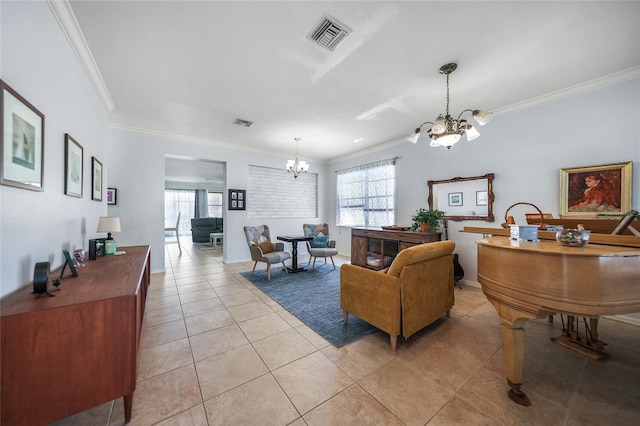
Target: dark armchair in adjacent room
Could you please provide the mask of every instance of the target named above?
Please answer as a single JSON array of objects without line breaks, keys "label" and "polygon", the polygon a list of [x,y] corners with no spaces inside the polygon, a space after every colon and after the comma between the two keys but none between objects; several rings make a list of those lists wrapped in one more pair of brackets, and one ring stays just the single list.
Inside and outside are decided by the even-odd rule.
[{"label": "dark armchair in adjacent room", "polygon": [[451,240],[417,245],[402,250],[388,268],[378,271],[348,264],[341,265],[340,274],[340,305],[343,310],[344,321],[347,325],[348,313],[352,313],[361,319],[390,334],[391,351],[396,351],[398,335],[402,334],[405,339],[446,314],[448,316],[454,300],[453,252],[455,245]]}]

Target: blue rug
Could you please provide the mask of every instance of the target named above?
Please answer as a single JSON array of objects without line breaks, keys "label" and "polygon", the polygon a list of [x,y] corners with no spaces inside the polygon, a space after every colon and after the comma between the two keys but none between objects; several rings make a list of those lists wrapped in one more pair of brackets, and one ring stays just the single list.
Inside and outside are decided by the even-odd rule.
[{"label": "blue rug", "polygon": [[338,265],[334,271],[331,264],[326,265],[322,264],[313,271],[309,268],[306,272],[287,274],[280,268],[271,268],[271,281],[267,281],[266,269],[256,270],[252,278],[250,271],[240,273],[246,278],[297,318],[336,347],[339,347],[356,340],[378,329],[354,316],[350,314],[348,325],[343,324],[343,312],[340,307],[339,296],[339,287],[340,271]]}]

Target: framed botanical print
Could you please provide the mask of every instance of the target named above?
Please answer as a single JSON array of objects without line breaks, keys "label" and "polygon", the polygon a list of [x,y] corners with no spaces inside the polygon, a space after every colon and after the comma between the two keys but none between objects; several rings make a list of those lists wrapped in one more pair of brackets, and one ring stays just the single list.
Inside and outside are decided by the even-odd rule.
[{"label": "framed botanical print", "polygon": [[102,163],[94,157],[92,157],[92,200],[98,201],[102,202]]},{"label": "framed botanical print", "polygon": [[560,214],[591,215],[595,213],[604,213],[623,214],[631,209],[632,179],[632,161],[623,163],[609,164],[592,166],[565,168],[560,170]]},{"label": "framed botanical print", "polygon": [[36,191],[43,191],[44,161],[44,115],[3,81],[0,79],[0,114],[1,118],[0,127],[1,138],[0,163],[0,184]]},{"label": "framed botanical print", "polygon": [[65,194],[76,197],[82,198],[83,194],[83,147],[72,137],[68,134],[65,134]]}]

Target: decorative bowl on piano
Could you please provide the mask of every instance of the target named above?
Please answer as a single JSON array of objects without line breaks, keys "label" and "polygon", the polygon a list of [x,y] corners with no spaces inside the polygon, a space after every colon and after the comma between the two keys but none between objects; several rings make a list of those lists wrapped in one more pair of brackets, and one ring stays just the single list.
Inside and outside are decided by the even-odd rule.
[{"label": "decorative bowl on piano", "polygon": [[581,247],[587,244],[590,238],[590,232],[592,232],[588,230],[568,229],[561,229],[556,234],[556,240],[565,246],[574,247]]}]

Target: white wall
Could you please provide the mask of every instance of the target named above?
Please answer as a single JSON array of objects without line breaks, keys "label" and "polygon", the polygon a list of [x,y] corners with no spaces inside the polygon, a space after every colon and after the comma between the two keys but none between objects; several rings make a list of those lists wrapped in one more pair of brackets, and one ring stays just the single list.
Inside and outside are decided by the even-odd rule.
[{"label": "white wall", "polygon": [[[99,236],[95,232],[98,216],[120,215],[123,231],[116,235],[119,245],[151,244],[153,271],[164,270],[164,160],[166,154],[226,162],[227,188],[247,188],[247,168],[249,164],[280,168],[286,159],[265,154],[202,144],[194,141],[107,128],[105,112],[46,2],[2,2],[0,8],[1,77],[45,114],[45,147],[44,192],[34,192],[0,185],[0,288],[2,296],[30,282],[35,262],[50,260],[54,268],[62,264],[62,249],[86,248],[87,239]],[[519,200],[534,203],[544,211],[558,214],[559,168],[629,161],[634,161],[633,207],[638,209],[640,196],[640,124],[640,80],[635,80],[522,112],[500,115],[481,130],[482,136],[474,142],[463,141],[449,150],[402,143],[381,151],[326,165],[311,163],[311,170],[319,174],[319,218],[284,219],[268,220],[274,235],[300,233],[302,222],[318,220],[330,222],[332,237],[337,239],[340,252],[350,255],[350,229],[335,227],[335,170],[399,155],[398,175],[397,225],[409,225],[411,216],[419,207],[427,207],[427,181],[494,173],[496,223],[474,221],[450,222],[450,238],[454,240],[468,280],[476,281],[476,235],[457,233],[463,226],[499,226],[506,208]],[[64,195],[64,135],[67,131],[84,146],[84,197],[80,199]],[[241,226],[262,222],[247,219],[244,211],[225,212],[225,261],[232,262],[246,260],[249,256]],[[106,203],[92,201],[90,195],[91,155],[103,161],[105,177],[104,187],[118,187],[118,205],[107,208]]]},{"label": "white wall", "polygon": [[[461,141],[449,150],[442,148],[432,148],[425,144],[402,143],[385,150],[346,161],[333,163],[330,170],[338,170],[391,157],[398,156],[398,204],[397,225],[411,225],[411,215],[420,207],[428,208],[428,180],[439,180],[462,176],[474,176],[495,173],[494,188],[495,197],[494,210],[496,221],[492,223],[477,221],[449,222],[449,238],[456,242],[456,249],[465,272],[465,280],[477,282],[476,251],[475,241],[481,236],[457,232],[465,226],[500,227],[508,207],[517,202],[535,203],[543,212],[550,212],[559,218],[559,169],[564,168],[633,161],[633,208],[640,210],[640,79],[631,81],[521,112],[499,115],[480,130],[481,136],[473,142]],[[341,253],[350,255],[350,230],[342,227],[339,231],[337,245]],[[330,173],[329,180],[332,223],[335,223],[335,175]],[[515,208],[510,213],[518,223],[525,223],[524,213],[533,210],[527,206]]]},{"label": "white wall", "polygon": [[[118,245],[151,244],[152,270],[157,271],[164,270],[164,155],[179,155],[201,159],[226,162],[227,188],[247,189],[248,165],[283,168],[286,158],[250,151],[242,151],[161,135],[153,135],[124,130],[111,129],[109,133],[109,151],[107,159],[112,166],[108,186],[118,188],[118,205],[109,207],[109,215],[120,216],[122,231],[117,237]],[[302,224],[309,221],[314,222],[319,218],[273,219],[247,218],[247,211],[224,211],[224,238],[223,260],[227,262],[251,260],[242,227],[247,225],[269,224],[273,239],[278,235],[302,234]],[[319,177],[319,212],[325,212],[324,201],[327,195]],[[310,172],[323,173],[325,166],[310,162]],[[287,176],[294,186],[293,176]]]},{"label": "white wall", "polygon": [[[73,250],[80,247],[87,248],[87,239],[105,236],[96,234],[98,217],[106,215],[107,209],[106,202],[91,201],[91,156],[95,156],[103,162],[104,188],[108,180],[110,165],[106,158],[106,114],[96,95],[94,90],[46,2],[13,2],[1,1],[0,7],[1,78],[45,115],[44,152],[44,192],[38,192],[0,185],[0,294],[5,295],[30,282],[36,262],[50,261],[52,269],[63,264],[62,249]],[[84,147],[83,184],[83,199],[64,195],[64,133],[69,133]]]}]

